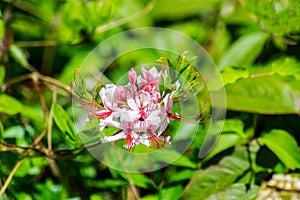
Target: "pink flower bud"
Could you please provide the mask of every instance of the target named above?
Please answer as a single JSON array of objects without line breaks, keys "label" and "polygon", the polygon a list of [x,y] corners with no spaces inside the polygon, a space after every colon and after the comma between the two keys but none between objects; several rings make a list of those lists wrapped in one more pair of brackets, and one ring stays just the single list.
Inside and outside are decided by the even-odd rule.
[{"label": "pink flower bud", "polygon": [[131,85],[135,85],[136,79],[137,79],[137,75],[136,71],[132,68],[129,72],[128,75]]},{"label": "pink flower bud", "polygon": [[124,86],[120,85],[116,87],[116,91],[114,92],[116,92],[116,96],[117,100],[122,101],[126,101],[126,95],[125,91]]}]

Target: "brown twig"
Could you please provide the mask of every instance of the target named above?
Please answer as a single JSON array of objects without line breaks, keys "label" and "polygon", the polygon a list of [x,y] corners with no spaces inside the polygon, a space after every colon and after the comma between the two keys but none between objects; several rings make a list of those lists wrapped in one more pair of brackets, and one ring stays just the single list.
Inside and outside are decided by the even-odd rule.
[{"label": "brown twig", "polygon": [[97,34],[98,34],[102,33],[106,31],[122,25],[128,22],[138,18],[150,12],[153,8],[156,2],[156,0],[151,0],[146,7],[138,12],[135,13],[131,15],[120,19],[104,25],[97,28],[96,28],[94,33]]},{"label": "brown twig", "polygon": [[16,41],[13,43],[20,47],[53,47],[57,45],[57,42],[53,40],[54,41],[50,40],[46,40],[42,41]]},{"label": "brown twig", "polygon": [[[52,151],[52,134],[53,118],[53,111],[51,108],[50,110],[48,124],[48,132],[47,130],[48,134],[47,136],[48,150],[51,151]],[[57,97],[56,87],[53,87],[52,103],[56,103]]]},{"label": "brown twig", "polygon": [[49,20],[49,16],[40,10],[35,6],[29,2],[25,1],[21,1],[7,0],[2,0],[2,1],[12,5],[17,8],[26,12],[32,15],[45,20]]},{"label": "brown twig", "polygon": [[[55,83],[58,81],[53,81],[52,78],[46,77],[39,74],[35,72],[35,73],[24,75],[15,79],[14,80],[10,82],[10,84],[25,80],[31,78],[33,82],[34,87],[38,94],[40,103],[43,111],[43,129],[39,136],[34,140],[31,146],[34,147],[43,139],[47,132],[47,108],[45,100],[42,94],[39,82],[40,79],[49,82]],[[32,148],[28,148],[24,154],[23,152],[23,158],[19,161],[17,163],[13,169],[10,173],[2,188],[1,187],[0,196],[2,196],[7,188],[12,179],[12,178],[17,170],[22,164],[24,162],[25,158],[29,157],[30,151],[31,153]],[[47,155],[50,153],[44,148],[42,148],[39,150]]]},{"label": "brown twig", "polygon": [[69,86],[62,83],[53,78],[46,76],[43,75],[37,72],[32,72],[34,73],[31,73],[19,76],[8,81],[2,85],[2,90],[4,90],[5,92],[6,88],[7,88],[14,84],[30,79],[40,80],[44,82],[49,83],[62,89],[68,92],[70,92],[70,88]]},{"label": "brown twig", "polygon": [[116,150],[116,152],[115,150],[116,154],[120,161],[121,165],[122,166],[124,170],[123,170],[125,173],[128,179],[129,185],[131,190],[133,194],[135,199],[138,200],[140,199],[140,196],[138,191],[129,173],[128,172],[128,171],[125,165],[124,166],[124,161],[120,154],[120,152]]},{"label": "brown twig", "polygon": [[14,175],[20,166],[21,166],[25,159],[25,158],[24,156],[21,160],[20,159],[10,173],[5,182],[3,186],[0,191],[0,198],[3,195],[12,179]]},{"label": "brown twig", "polygon": [[43,128],[42,132],[35,140],[33,144],[35,145],[37,144],[43,139],[47,132],[47,121],[46,123],[47,117],[47,108],[45,100],[41,92],[40,85],[39,87],[38,79],[33,78],[33,84],[38,94],[40,102],[43,112]]}]

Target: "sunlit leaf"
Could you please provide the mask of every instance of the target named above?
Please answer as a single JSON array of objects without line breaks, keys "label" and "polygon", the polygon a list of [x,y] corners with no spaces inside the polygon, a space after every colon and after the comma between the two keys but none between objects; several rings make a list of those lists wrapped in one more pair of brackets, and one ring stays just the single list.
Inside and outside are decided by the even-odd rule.
[{"label": "sunlit leaf", "polygon": [[0,11],[0,38],[2,38],[4,34],[4,28],[5,30],[4,24],[2,19],[2,15]]},{"label": "sunlit leaf", "polygon": [[181,171],[167,178],[169,179],[167,183],[172,183],[181,181],[186,180],[188,180],[193,176],[194,172],[193,170],[188,169]]},{"label": "sunlit leaf", "polygon": [[291,35],[292,34],[299,31],[300,27],[299,21],[300,19],[300,3],[298,0],[280,1],[273,1],[271,2],[267,0],[255,1],[257,0],[245,0],[245,4],[248,9],[257,17],[259,23],[262,23],[265,29],[276,35],[281,36]]},{"label": "sunlit leaf", "polygon": [[231,186],[222,191],[215,194],[208,198],[208,200],[238,200],[242,199],[245,200],[255,200],[259,192],[259,188],[255,185],[251,185],[249,190],[248,187],[250,187],[245,185],[245,184],[235,184]]},{"label": "sunlit leaf", "polygon": [[2,85],[4,81],[5,77],[5,70],[4,66],[1,66],[0,64],[0,85]]},{"label": "sunlit leaf", "polygon": [[5,130],[4,135],[3,133],[4,138],[19,138],[19,139],[24,137],[25,133],[24,128],[22,126],[18,125],[10,127],[9,128]]},{"label": "sunlit leaf", "polygon": [[22,103],[17,100],[14,98],[8,95],[4,94],[0,94],[0,112],[3,112],[9,115],[14,115],[21,112],[23,107]]},{"label": "sunlit leaf", "polygon": [[184,1],[180,0],[176,0],[172,1],[172,6],[170,6],[170,1],[166,0],[160,0],[159,2],[158,0],[153,10],[153,16],[154,18],[163,19],[173,19],[171,20],[186,18],[184,17],[190,16],[194,16],[197,14],[202,13],[211,9],[212,9],[216,8],[221,1],[221,0],[202,1],[194,0],[190,0],[188,4]]},{"label": "sunlit leaf", "polygon": [[[276,114],[281,114],[298,113],[299,109],[299,105],[297,105],[297,99],[299,99],[299,90],[294,89],[294,80],[289,78],[281,77],[277,75],[265,75],[263,72],[261,75],[253,76],[249,78],[239,80],[233,84],[226,86],[227,108],[231,110],[240,111],[244,111],[253,113]],[[298,86],[299,89],[299,83]]]},{"label": "sunlit leaf", "polygon": [[162,200],[171,200],[178,199],[180,196],[182,191],[182,187],[181,185],[178,185],[174,186],[163,188],[159,191],[159,199]]},{"label": "sunlit leaf", "polygon": [[249,72],[244,68],[240,67],[226,67],[221,73],[222,78],[225,86],[229,84],[235,83],[238,80],[243,78],[247,78],[249,76]]},{"label": "sunlit leaf", "polygon": [[282,76],[290,76],[294,77],[298,80],[300,80],[300,62],[298,61],[294,58],[287,57],[285,58],[277,59],[269,64],[272,68],[272,72],[278,74]]},{"label": "sunlit leaf", "polygon": [[295,139],[295,138],[285,131],[281,130],[273,130],[259,138],[259,141],[265,144],[284,164],[287,168],[300,168],[300,154],[298,149],[298,145]]},{"label": "sunlit leaf", "polygon": [[237,134],[221,134],[218,138],[216,143],[213,147],[211,151],[205,156],[204,161],[206,161],[212,158],[217,154],[227,149],[235,146],[242,143],[246,142],[246,140],[239,135]]},{"label": "sunlit leaf", "polygon": [[255,60],[261,52],[268,38],[267,34],[263,32],[253,32],[255,33],[250,33],[246,35],[244,35],[234,42],[230,48],[220,61],[218,65],[220,69],[222,69],[228,66],[247,67],[249,67]]},{"label": "sunlit leaf", "polygon": [[27,56],[25,51],[19,47],[15,45],[11,45],[9,49],[11,55],[14,60],[23,67],[26,68],[28,68],[29,64],[27,58],[29,56]]},{"label": "sunlit leaf", "polygon": [[155,195],[147,195],[145,196],[140,199],[141,200],[159,200],[159,198]]},{"label": "sunlit leaf", "polygon": [[206,199],[214,193],[219,192],[228,187],[232,185],[236,179],[244,173],[249,167],[248,157],[246,151],[245,147],[236,147],[235,153],[222,159],[218,165],[208,167],[207,169],[203,170],[196,171],[194,176],[186,188],[181,197],[181,199],[196,200]]},{"label": "sunlit leaf", "polygon": [[70,118],[61,105],[54,103],[51,109],[53,113],[53,117],[55,122],[61,131],[66,134],[65,136],[67,140],[74,144],[80,144],[80,142],[75,130],[73,121]]}]

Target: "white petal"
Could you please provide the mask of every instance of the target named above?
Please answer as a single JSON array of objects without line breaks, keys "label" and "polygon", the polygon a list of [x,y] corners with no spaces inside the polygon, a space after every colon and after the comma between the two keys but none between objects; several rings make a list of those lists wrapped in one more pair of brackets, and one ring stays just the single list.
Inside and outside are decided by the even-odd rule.
[{"label": "white petal", "polygon": [[122,120],[120,121],[132,122],[138,120],[140,117],[140,113],[139,111],[124,109],[122,109],[120,119]]},{"label": "white petal", "polygon": [[102,141],[102,143],[111,142],[112,142],[126,138],[126,135],[123,131],[121,132],[111,136],[105,136]]},{"label": "white petal", "polygon": [[156,68],[154,67],[152,67],[149,71],[149,72],[152,76],[155,80],[156,79],[159,78],[159,74]]},{"label": "white petal", "polygon": [[127,101],[127,103],[130,109],[131,108],[133,110],[139,110],[139,108],[136,102],[133,98],[128,98]]}]

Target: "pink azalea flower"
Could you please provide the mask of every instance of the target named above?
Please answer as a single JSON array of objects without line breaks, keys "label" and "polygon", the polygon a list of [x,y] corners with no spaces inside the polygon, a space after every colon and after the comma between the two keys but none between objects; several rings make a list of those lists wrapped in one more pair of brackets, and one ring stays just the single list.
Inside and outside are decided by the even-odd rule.
[{"label": "pink azalea flower", "polygon": [[148,72],[143,66],[141,71],[142,75],[143,76],[139,75],[137,81],[139,89],[149,93],[150,97],[156,101],[158,101],[160,96],[158,89],[159,84],[160,76],[161,73],[158,73],[157,69],[154,67],[152,67]]},{"label": "pink azalea flower", "polygon": [[157,88],[159,84],[160,74],[155,67],[152,67],[148,72],[143,66],[141,72],[142,76],[138,76],[138,84],[139,88],[146,91],[150,91],[154,88]]},{"label": "pink azalea flower", "polygon": [[172,95],[177,91],[180,86],[178,80],[175,84],[177,88],[166,94],[164,92],[160,95],[159,86],[160,76],[167,76],[167,73],[162,71],[158,72],[154,66],[149,70],[147,70],[142,66],[141,75],[138,76],[135,70],[131,69],[128,74],[129,82],[126,86],[109,84],[104,87],[100,90],[100,99],[101,97],[100,109],[92,114],[100,119],[100,131],[103,131],[106,126],[112,126],[120,129],[121,131],[114,135],[104,137],[102,142],[113,142],[124,139],[124,145],[123,147],[129,150],[138,144],[142,144],[150,147],[161,148],[166,144],[170,144],[170,136],[164,137],[162,134],[166,129],[171,120],[182,120],[180,116],[172,113],[173,102]]},{"label": "pink azalea flower", "polygon": [[114,126],[118,126],[117,123],[114,122],[113,117],[113,113],[118,107],[118,103],[116,100],[115,94],[116,86],[111,84],[108,84],[108,85],[100,90],[100,95],[104,109],[102,110],[97,111],[94,115],[100,118],[100,131],[103,131],[105,127],[109,124]]}]

